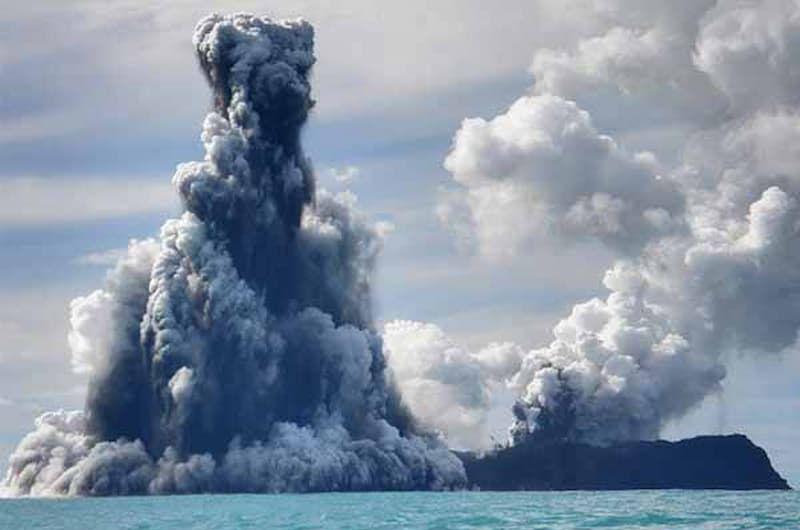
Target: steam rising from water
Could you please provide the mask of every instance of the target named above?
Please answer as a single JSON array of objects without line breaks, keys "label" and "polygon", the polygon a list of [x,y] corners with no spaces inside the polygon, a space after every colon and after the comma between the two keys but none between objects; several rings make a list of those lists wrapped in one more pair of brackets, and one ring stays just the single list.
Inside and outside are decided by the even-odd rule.
[{"label": "steam rising from water", "polygon": [[[503,258],[557,241],[600,241],[618,256],[602,281],[609,294],[576,305],[553,330],[554,342],[523,354],[518,366],[505,374],[508,385],[519,395],[511,437],[518,441],[531,435],[599,443],[656,437],[667,421],[681,416],[719,388],[725,377],[725,357],[734,353],[770,354],[794,347],[800,327],[800,152],[796,147],[800,138],[800,6],[796,1],[696,0],[676,1],[606,0],[582,4],[576,12],[606,28],[566,50],[538,50],[531,68],[536,80],[530,92],[493,119],[465,119],[445,163],[457,186],[440,204],[440,214],[482,253]],[[623,142],[604,133],[583,104],[609,114],[597,121],[623,131],[644,114],[649,133],[627,138],[652,150],[629,151]],[[653,152],[670,151],[660,140],[684,134],[685,143],[671,152],[677,163],[661,161]]]}]

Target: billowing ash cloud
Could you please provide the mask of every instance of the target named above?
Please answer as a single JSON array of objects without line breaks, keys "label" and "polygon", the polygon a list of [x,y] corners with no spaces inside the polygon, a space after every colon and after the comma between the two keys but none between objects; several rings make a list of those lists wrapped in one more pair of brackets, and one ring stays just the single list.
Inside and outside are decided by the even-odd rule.
[{"label": "billowing ash cloud", "polygon": [[[514,255],[547,238],[600,241],[619,256],[603,277],[608,296],[580,303],[555,327],[553,343],[526,353],[509,384],[519,394],[511,436],[518,441],[532,435],[598,442],[656,437],[667,420],[681,416],[719,388],[725,377],[724,357],[741,352],[762,355],[795,346],[800,322],[800,151],[796,147],[800,138],[800,5],[790,0],[763,2],[734,0],[665,2],[602,0],[589,15],[601,21],[606,29],[566,50],[540,50],[531,67],[536,81],[530,92],[492,120],[465,120],[445,164],[457,184],[440,205],[440,213],[460,226],[483,254]],[[682,147],[672,155],[678,163],[663,163],[647,152],[628,153],[622,141],[603,133],[583,105],[598,107],[598,97],[607,108],[622,109],[612,126],[622,130],[630,112],[668,109],[654,126],[689,131]]]},{"label": "billowing ash cloud", "polygon": [[353,212],[351,196],[316,193],[311,165],[301,149],[299,133],[312,105],[308,75],[313,63],[313,29],[303,21],[277,22],[248,15],[211,16],[200,22],[193,37],[200,61],[213,92],[215,106],[203,123],[204,160],[180,165],[173,179],[186,211],[163,225],[158,241],[132,241],[128,253],[109,274],[104,288],[72,302],[69,341],[76,370],[92,373],[85,411],[45,413],[13,453],[5,486],[12,495],[90,495],[240,491],[257,492],[434,488],[460,487],[466,482],[461,462],[431,436],[418,434],[394,387],[387,382],[381,340],[372,328],[369,280],[380,242],[369,226]]}]

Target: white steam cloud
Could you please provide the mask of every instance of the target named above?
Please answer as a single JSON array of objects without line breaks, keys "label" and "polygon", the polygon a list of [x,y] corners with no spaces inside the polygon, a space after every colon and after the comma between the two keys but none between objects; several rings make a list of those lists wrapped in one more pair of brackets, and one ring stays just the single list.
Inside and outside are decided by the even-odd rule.
[{"label": "white steam cloud", "polygon": [[186,211],[163,225],[158,240],[135,241],[108,276],[104,288],[72,302],[69,339],[75,370],[92,374],[85,411],[45,413],[13,453],[4,487],[11,495],[96,495],[243,491],[249,492],[453,488],[465,485],[464,466],[436,437],[418,430],[386,376],[381,340],[373,329],[369,282],[380,239],[353,210],[353,196],[316,192],[311,166],[300,145],[300,130],[312,105],[308,76],[313,63],[313,28],[303,21],[278,22],[248,15],[212,16],[200,21],[193,36],[200,63],[213,90],[214,106],[203,125],[204,160],[180,165],[173,179]]},{"label": "white steam cloud", "polygon": [[488,424],[488,410],[496,406],[498,391],[520,368],[524,351],[512,343],[494,343],[475,353],[470,352],[457,345],[436,325],[412,321],[392,321],[385,326],[383,336],[390,377],[396,382],[405,402],[416,419],[428,428],[440,432],[452,446],[463,449],[479,449],[487,447],[492,442]]},{"label": "white steam cloud", "polygon": [[445,161],[445,166],[464,190],[463,197],[475,221],[475,231],[482,249],[492,253],[503,253],[525,244],[541,234],[553,234],[597,237],[615,246],[638,246],[651,237],[671,231],[683,208],[682,198],[672,181],[660,178],[654,155],[646,153],[626,154],[613,139],[598,132],[592,124],[589,114],[571,101],[546,94],[521,97],[503,114],[489,121],[478,119],[465,120],[455,139],[453,149]]},{"label": "white steam cloud", "polygon": [[[800,112],[800,4],[792,0],[760,1],[739,0],[660,2],[624,0],[597,0],[587,14],[606,28],[569,49],[537,51],[531,68],[536,84],[506,111],[490,120],[468,119],[461,125],[445,163],[457,185],[441,202],[438,212],[485,255],[513,255],[547,239],[595,239],[619,254],[603,281],[609,295],[578,304],[556,327],[552,344],[527,352],[509,384],[519,395],[511,437],[518,441],[534,436],[602,443],[657,437],[666,421],[681,416],[718,388],[725,376],[724,357],[731,352],[770,354],[794,345],[800,325]],[[597,106],[599,99],[605,108],[618,109],[621,123],[636,109],[666,109],[658,125],[690,130],[672,165],[660,161],[650,152],[629,152],[620,141],[601,131],[583,105]]]}]

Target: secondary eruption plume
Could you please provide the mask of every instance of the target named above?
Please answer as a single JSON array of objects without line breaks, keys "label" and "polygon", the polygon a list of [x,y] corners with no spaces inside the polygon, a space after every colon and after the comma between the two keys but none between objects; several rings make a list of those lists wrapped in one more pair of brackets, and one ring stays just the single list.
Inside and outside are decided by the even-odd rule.
[{"label": "secondary eruption plume", "polygon": [[[485,404],[491,402],[492,381],[505,380],[518,397],[510,436],[517,442],[532,438],[605,444],[658,437],[663,427],[721,389],[729,356],[742,354],[767,355],[796,349],[800,322],[800,157],[800,4],[793,0],[758,1],[744,0],[606,0],[570,3],[570,11],[600,28],[564,49],[538,49],[530,69],[536,80],[530,91],[493,119],[464,119],[445,164],[456,184],[440,203],[439,214],[482,254],[512,258],[534,247],[545,253],[552,242],[591,241],[616,256],[602,282],[608,294],[578,304],[555,326],[551,343],[527,352],[511,344],[464,353],[438,330],[410,335],[402,331],[421,324],[398,323],[386,328],[390,367],[397,363],[401,388],[411,388],[409,405],[420,417],[454,435],[485,421]],[[457,380],[474,392],[456,391],[453,373],[467,374]]]},{"label": "secondary eruption plume", "polygon": [[72,303],[70,341],[75,369],[92,373],[85,412],[49,412],[36,420],[36,429],[24,438],[11,458],[5,489],[16,495],[87,494],[91,495],[236,491],[265,492],[459,487],[466,483],[462,464],[439,441],[417,433],[393,386],[387,382],[381,340],[372,328],[369,280],[380,241],[369,226],[351,210],[352,199],[315,191],[313,172],[300,143],[300,131],[312,106],[308,76],[314,62],[312,26],[303,21],[279,22],[247,15],[211,16],[198,23],[193,40],[204,72],[213,91],[214,108],[203,122],[204,161],[181,164],[173,178],[186,212],[162,225],[159,241],[132,242],[127,254],[108,275],[105,287]]}]

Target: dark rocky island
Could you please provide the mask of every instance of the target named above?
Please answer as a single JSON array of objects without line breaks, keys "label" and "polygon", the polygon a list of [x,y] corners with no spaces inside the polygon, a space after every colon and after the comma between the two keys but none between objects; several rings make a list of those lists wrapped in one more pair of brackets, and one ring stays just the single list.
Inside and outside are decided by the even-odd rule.
[{"label": "dark rocky island", "polygon": [[790,489],[789,485],[773,468],[765,451],[751,442],[746,436],[737,434],[724,436],[701,436],[676,442],[660,441],[628,442],[606,447],[601,447],[571,442],[547,440],[530,440],[480,456],[470,453],[459,454],[465,466],[470,487],[485,490],[615,490],[638,489],[720,489],[741,490],[764,489],[782,490]]}]

